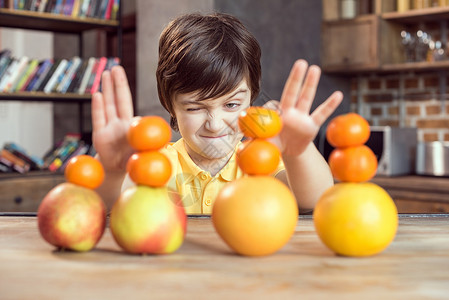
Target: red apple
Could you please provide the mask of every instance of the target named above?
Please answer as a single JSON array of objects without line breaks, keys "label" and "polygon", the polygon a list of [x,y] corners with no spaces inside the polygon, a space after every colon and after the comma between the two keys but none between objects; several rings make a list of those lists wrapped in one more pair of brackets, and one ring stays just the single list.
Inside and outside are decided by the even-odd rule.
[{"label": "red apple", "polygon": [[62,183],[49,191],[40,204],[37,215],[39,231],[43,238],[50,244],[60,248],[73,250],[82,252],[91,250],[98,242],[104,233],[106,222],[106,208],[100,196],[93,190],[70,183]]},{"label": "red apple", "polygon": [[186,224],[187,218],[179,196],[176,192],[170,191],[166,186],[160,187],[151,187],[142,185],[138,185],[125,190],[114,204],[111,211],[110,220],[110,229],[115,240],[120,247],[128,253],[143,254],[166,254],[174,252],[182,245],[186,231]]}]

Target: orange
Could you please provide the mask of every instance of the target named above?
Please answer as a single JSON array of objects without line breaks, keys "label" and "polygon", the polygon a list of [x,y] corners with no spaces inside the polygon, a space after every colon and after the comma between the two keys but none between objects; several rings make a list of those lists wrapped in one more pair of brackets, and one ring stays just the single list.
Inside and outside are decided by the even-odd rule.
[{"label": "orange", "polygon": [[367,145],[362,145],[360,146],[341,148],[337,148],[332,151],[329,157],[329,165],[334,178],[340,181],[349,182],[360,182],[367,181],[372,178],[376,174],[378,162],[376,157],[372,150]]},{"label": "orange", "polygon": [[171,175],[172,171],[171,163],[170,162],[166,155],[157,151],[141,151],[143,152],[138,152],[132,155],[128,161],[127,166],[127,170],[131,179],[137,184],[150,186],[155,187],[160,187],[165,185],[168,181]]},{"label": "orange", "polygon": [[131,123],[130,127],[127,134],[127,139],[132,148],[138,151],[142,151],[159,150],[170,141],[171,137],[171,130],[169,125],[162,117],[156,116],[146,116],[142,117],[135,117]]},{"label": "orange", "polygon": [[298,208],[294,197],[287,186],[278,180],[270,176],[246,176],[229,183],[219,192],[213,206],[212,217],[213,224],[218,234],[233,250],[242,255],[251,256],[260,256],[272,254],[284,246],[290,239],[295,230],[298,218]]},{"label": "orange", "polygon": [[318,201],[313,214],[315,229],[322,242],[330,249],[338,254],[346,256],[370,256],[381,252],[392,242],[396,234],[398,223],[398,218],[397,209],[393,201],[387,192],[376,184],[370,183],[338,183],[326,191]]},{"label": "orange", "polygon": [[249,108],[241,113],[238,119],[238,123],[241,130],[245,136],[252,138],[270,138],[275,136],[281,131],[282,127],[282,121],[278,113],[274,110],[266,108],[253,106]]},{"label": "orange", "polygon": [[98,160],[91,156],[87,155],[79,155],[70,159],[65,168],[64,173],[65,177],[68,182],[82,186],[87,188],[94,189],[100,186],[103,182],[105,174],[104,169],[102,165]]},{"label": "orange", "polygon": [[247,140],[241,144],[237,150],[236,154],[238,166],[241,168],[244,173],[251,175],[268,175],[274,172],[279,164],[280,158],[280,152],[278,148],[273,144],[265,140],[261,139],[256,139],[252,140]]},{"label": "orange", "polygon": [[368,122],[361,116],[355,113],[348,113],[343,115],[340,115],[331,120],[328,125],[326,131],[326,137],[330,145],[334,147],[348,147],[361,145],[365,144],[368,140],[370,135],[370,127]]}]

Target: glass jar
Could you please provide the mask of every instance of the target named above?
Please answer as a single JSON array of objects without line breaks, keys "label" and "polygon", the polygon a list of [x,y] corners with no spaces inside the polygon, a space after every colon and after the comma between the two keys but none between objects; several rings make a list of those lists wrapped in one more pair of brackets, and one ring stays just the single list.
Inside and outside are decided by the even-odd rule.
[{"label": "glass jar", "polygon": [[357,8],[357,4],[356,0],[341,0],[340,3],[340,15],[342,19],[351,19],[356,17]]}]

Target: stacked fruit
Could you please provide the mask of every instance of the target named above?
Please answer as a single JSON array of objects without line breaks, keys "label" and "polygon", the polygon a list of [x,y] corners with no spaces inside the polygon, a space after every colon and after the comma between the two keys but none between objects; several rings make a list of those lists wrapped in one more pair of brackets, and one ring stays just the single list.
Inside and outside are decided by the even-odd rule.
[{"label": "stacked fruit", "polygon": [[110,220],[110,227],[113,237],[121,248],[130,253],[153,254],[173,253],[182,245],[186,231],[186,215],[179,196],[176,192],[169,190],[166,186],[172,172],[171,162],[160,150],[171,140],[171,129],[163,118],[156,116],[136,117],[131,124],[127,137],[129,144],[137,151],[129,159],[127,165],[127,172],[136,185],[125,190],[114,204],[111,211]]},{"label": "stacked fruit", "polygon": [[281,119],[276,111],[260,107],[251,107],[239,116],[239,126],[248,140],[241,144],[236,153],[237,162],[242,171],[248,175],[227,184],[219,193],[213,206],[212,219],[215,229],[220,236],[233,250],[242,255],[253,256],[258,256],[271,254],[277,251],[287,243],[294,232],[297,223],[298,211],[296,201],[288,187],[270,175],[275,171],[279,164],[280,158],[280,153],[277,147],[266,139],[276,136],[280,132],[282,125]]},{"label": "stacked fruit", "polygon": [[81,155],[71,158],[65,169],[65,177],[67,182],[62,183],[49,191],[42,201],[38,209],[38,226],[41,236],[49,243],[61,249],[68,249],[78,251],[87,251],[92,249],[99,241],[104,233],[106,222],[106,208],[100,196],[93,190],[101,185],[104,179],[104,171],[100,162],[91,156],[85,155]]},{"label": "stacked fruit", "polygon": [[326,134],[329,143],[336,148],[331,153],[329,157],[329,165],[335,179],[341,181],[326,191],[319,200],[314,211],[314,222],[317,233],[324,244],[338,254],[348,256],[367,256],[376,254],[384,250],[393,240],[397,231],[398,219],[396,206],[387,192],[380,187],[372,183],[366,182],[374,176],[377,170],[377,158],[370,148],[365,145],[370,135],[370,128],[368,122],[358,114],[350,113],[338,116],[329,123]]}]

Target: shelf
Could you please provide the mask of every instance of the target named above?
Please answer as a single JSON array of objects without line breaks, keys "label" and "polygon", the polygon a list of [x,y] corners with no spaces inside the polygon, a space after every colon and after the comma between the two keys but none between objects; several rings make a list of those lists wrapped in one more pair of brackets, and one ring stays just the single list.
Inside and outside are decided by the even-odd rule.
[{"label": "shelf", "polygon": [[49,94],[42,92],[18,92],[14,93],[0,93],[0,101],[31,101],[50,102],[73,103],[90,103],[92,95],[88,94],[83,94],[67,93],[63,94],[59,93],[49,93]]},{"label": "shelf", "polygon": [[357,68],[353,67],[342,70],[341,68],[324,68],[323,71],[329,74],[350,75],[368,73],[382,73],[405,72],[423,72],[430,71],[449,70],[449,59],[444,61],[432,62],[413,62],[405,63],[385,64],[377,68]]},{"label": "shelf", "polygon": [[449,6],[445,7],[435,7],[420,9],[411,10],[404,12],[398,12],[396,11],[383,13],[381,16],[383,20],[393,21],[401,23],[417,23],[425,21],[431,21],[435,22],[449,19]]},{"label": "shelf", "polygon": [[0,8],[0,27],[5,27],[25,29],[39,30],[66,33],[80,33],[91,29],[116,30],[119,26],[119,21],[115,20],[107,20],[92,18],[74,18],[70,16],[21,10],[16,10]]}]

